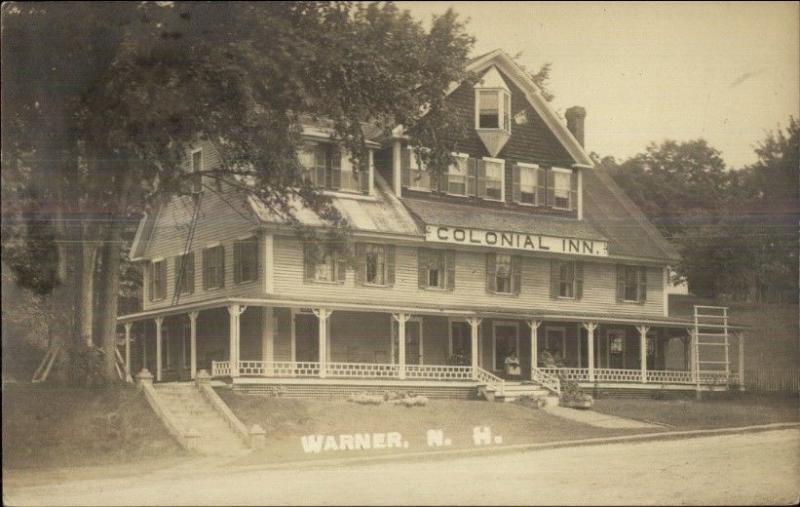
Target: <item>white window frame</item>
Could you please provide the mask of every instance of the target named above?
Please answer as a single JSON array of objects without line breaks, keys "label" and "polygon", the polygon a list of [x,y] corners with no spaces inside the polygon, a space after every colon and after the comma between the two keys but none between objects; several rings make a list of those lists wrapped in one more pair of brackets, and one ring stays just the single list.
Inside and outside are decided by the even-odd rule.
[{"label": "white window frame", "polygon": [[499,163],[501,167],[500,184],[501,182],[501,194],[500,199],[494,199],[487,196],[481,198],[488,201],[497,202],[504,202],[506,189],[505,188],[505,159],[494,158],[490,157],[483,157],[482,160],[486,162]]},{"label": "white window frame", "polygon": [[502,371],[502,368],[496,369],[497,359],[496,341],[497,335],[496,331],[497,327],[514,327],[516,330],[516,341],[515,350],[519,358],[520,356],[520,335],[519,322],[513,321],[500,321],[496,320],[492,322],[492,371]]},{"label": "white window frame", "polygon": [[[387,285],[388,274],[387,253],[388,245],[379,243],[364,243],[363,252],[364,250],[364,258],[360,261],[364,263],[363,281],[362,281],[363,285],[373,287],[386,287]],[[372,283],[367,280],[367,260],[369,253],[367,250],[371,247],[380,247],[383,251],[383,284]]]},{"label": "white window frame", "polygon": [[[558,299],[569,300],[576,300],[577,279],[576,272],[577,265],[577,261],[573,260],[559,260],[559,293],[557,297]],[[571,263],[573,272],[572,283],[572,296],[561,296],[561,284],[563,283],[561,280],[561,263]]]},{"label": "white window frame", "polygon": [[[511,94],[509,90],[502,88],[489,87],[485,88],[476,86],[474,100],[474,125],[476,130],[481,131],[499,131],[511,133],[511,125],[512,121],[511,114]],[[498,94],[498,127],[480,127],[480,96],[481,92],[493,92]],[[505,96],[508,96],[508,111],[505,111],[506,106]],[[506,116],[508,119],[508,128],[506,129],[504,123]]]},{"label": "white window frame", "polygon": [[[516,204],[532,207],[542,206],[542,203],[538,203],[538,190],[539,186],[538,183],[539,171],[542,170],[538,164],[535,164],[518,162],[517,165],[520,169],[520,170],[527,169],[533,170],[535,175],[534,179],[538,182],[534,185],[534,204],[522,202],[521,198]],[[522,182],[521,170],[520,172],[520,195],[522,191],[522,187],[521,180]]]},{"label": "white window frame", "polygon": [[[630,265],[624,264],[625,277],[625,281],[623,285],[623,294],[622,303],[639,303],[641,298],[641,294],[639,294],[641,270],[642,266],[636,265]],[[636,274],[636,299],[626,299],[627,285],[627,274],[629,269],[635,270]]]},{"label": "white window frame", "polygon": [[[168,294],[167,287],[167,274],[168,266],[166,262],[166,258],[162,256],[158,257],[154,257],[150,259],[150,267],[151,273],[149,277],[155,285],[156,279],[156,272],[155,265],[160,262],[164,262],[164,271],[165,275],[164,277],[162,290],[164,295],[161,297],[154,297],[150,302],[155,302],[162,301],[166,299]],[[152,289],[148,286],[148,292]]]},{"label": "white window frame", "polygon": [[425,290],[442,291],[447,291],[447,256],[446,254],[447,250],[441,249],[430,249],[430,252],[434,252],[442,257],[441,270],[440,269],[441,274],[440,278],[441,282],[440,285],[434,286],[430,285],[430,269],[426,267],[426,285]]},{"label": "white window frame", "polygon": [[[495,255],[495,271],[494,275],[495,279],[495,289],[494,293],[498,295],[515,295],[514,279],[513,266],[514,262],[513,259],[513,255],[508,253],[491,253],[487,255]],[[508,273],[509,285],[509,291],[500,291],[498,288],[497,279],[498,267],[497,269],[499,263],[498,260],[500,256],[508,257],[508,263],[509,269]]]},{"label": "white window frame", "polygon": [[[431,181],[429,172],[421,168],[417,160],[416,153],[417,148],[409,146],[404,149],[409,150],[409,184],[407,188],[412,191],[427,192],[432,192]],[[418,182],[414,175],[414,171],[421,171],[425,173],[428,180],[428,188],[416,186]],[[422,182],[422,179],[418,180]]]},{"label": "white window frame", "polygon": [[450,169],[453,165],[448,166],[448,183],[446,191],[447,195],[458,197],[470,197],[468,192],[469,182],[469,155],[465,153],[451,153],[452,156],[456,158],[466,160],[467,164],[465,169],[464,180],[464,193],[462,194],[454,193],[450,192],[450,185],[449,181],[450,173]]},{"label": "white window frame", "polygon": [[555,205],[556,197],[556,189],[555,184],[553,190],[553,197],[554,201],[552,204],[553,209],[564,210],[568,211],[574,208],[572,200],[572,183],[571,179],[573,176],[573,171],[570,169],[558,167],[553,166],[549,169],[554,173],[559,173],[569,175],[570,179],[569,182],[569,186],[567,190],[567,197],[568,203],[567,207],[561,207]]}]

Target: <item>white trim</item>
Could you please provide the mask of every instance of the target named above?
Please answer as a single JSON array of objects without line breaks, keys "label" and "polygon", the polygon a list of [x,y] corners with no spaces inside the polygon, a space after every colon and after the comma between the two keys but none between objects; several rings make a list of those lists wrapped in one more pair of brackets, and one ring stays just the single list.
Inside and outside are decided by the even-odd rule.
[{"label": "white trim", "polygon": [[204,244],[206,245],[202,247],[203,250],[218,247],[216,246],[220,246],[223,244],[219,241],[213,241],[215,242],[211,242]]},{"label": "white trim", "polygon": [[158,263],[156,262],[161,262],[165,260],[165,257],[161,256],[157,257],[154,257],[150,259],[151,264]]},{"label": "white trim", "polygon": [[504,320],[492,320],[492,360],[491,371],[502,371],[502,369],[496,369],[497,360],[496,353],[496,327],[512,327],[516,328],[516,344],[515,351],[519,358],[520,342],[519,322]]},{"label": "white trim", "polygon": [[392,177],[393,189],[395,196],[399,198],[402,197],[402,142],[399,140],[395,140],[392,147]]},{"label": "white trim", "polygon": [[271,234],[265,234],[263,238],[264,249],[262,255],[263,259],[264,279],[264,290],[268,295],[274,291],[274,236]]},{"label": "white trim", "polygon": [[538,164],[521,162],[516,162],[517,166],[525,168],[538,169],[541,167]]},{"label": "white trim", "polygon": [[[496,163],[500,163],[502,167],[500,180],[501,182],[501,197],[499,200],[486,197],[479,197],[484,200],[495,202],[505,202],[505,182],[506,160],[497,158],[489,157],[482,157],[482,160]],[[476,186],[477,188],[477,181]]]},{"label": "white trim", "polygon": [[567,174],[571,175],[573,174],[573,170],[571,169],[554,166],[553,166],[549,169],[554,172],[558,172]]},{"label": "white trim", "polygon": [[583,204],[582,179],[583,169],[578,167],[577,174],[577,220],[583,220]]}]

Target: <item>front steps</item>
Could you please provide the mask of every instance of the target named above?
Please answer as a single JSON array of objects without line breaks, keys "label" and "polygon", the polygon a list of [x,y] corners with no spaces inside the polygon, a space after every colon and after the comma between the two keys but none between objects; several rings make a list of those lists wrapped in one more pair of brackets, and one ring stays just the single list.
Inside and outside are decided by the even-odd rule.
[{"label": "front steps", "polygon": [[153,385],[160,405],[183,433],[188,434],[193,429],[196,435],[193,439],[193,449],[202,454],[220,456],[237,456],[247,452],[248,448],[240,437],[233,431],[224,417],[219,414],[194,383],[167,383]]},{"label": "front steps", "polygon": [[505,381],[501,392],[495,392],[494,397],[495,401],[508,402],[513,402],[525,397],[533,399],[540,399],[545,400],[545,403],[549,405],[553,404],[558,405],[558,398],[540,385],[536,383],[527,381],[515,382]]}]

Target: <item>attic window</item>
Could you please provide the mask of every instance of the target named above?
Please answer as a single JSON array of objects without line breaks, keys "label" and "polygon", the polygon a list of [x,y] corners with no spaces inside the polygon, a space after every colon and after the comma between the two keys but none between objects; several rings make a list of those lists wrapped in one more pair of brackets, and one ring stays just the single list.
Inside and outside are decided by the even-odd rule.
[{"label": "attic window", "polygon": [[496,129],[510,131],[510,94],[504,89],[482,90],[478,89],[477,94],[478,121],[476,127],[477,129]]}]

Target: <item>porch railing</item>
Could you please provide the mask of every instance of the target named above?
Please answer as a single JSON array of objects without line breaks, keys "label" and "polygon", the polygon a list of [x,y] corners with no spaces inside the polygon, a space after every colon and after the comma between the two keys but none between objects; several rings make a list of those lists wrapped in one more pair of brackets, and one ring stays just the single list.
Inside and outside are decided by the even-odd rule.
[{"label": "porch railing", "polygon": [[[641,369],[623,369],[595,368],[594,372],[595,382],[642,383]],[[646,377],[648,383],[661,384],[694,384],[694,379],[691,371],[677,370],[647,370]],[[537,368],[535,371],[569,380],[580,382],[590,382],[588,368],[579,368],[565,367],[563,368]],[[738,376],[734,373],[728,376],[724,371],[716,372],[705,371],[700,373],[700,383],[706,385],[713,385],[734,384],[738,382]]]},{"label": "porch railing", "polygon": [[468,366],[432,365],[406,365],[405,370],[407,378],[414,379],[431,379],[440,380],[463,381],[468,381],[472,380],[472,368]]},{"label": "porch railing", "polygon": [[475,371],[475,377],[478,382],[485,384],[494,388],[496,393],[501,395],[504,393],[505,381],[501,378],[479,367]]},{"label": "porch railing", "polygon": [[546,389],[559,396],[561,392],[560,380],[558,376],[544,371],[538,368],[534,368],[532,371],[532,380],[539,383]]},{"label": "porch railing", "polygon": [[[302,362],[280,361],[267,362],[259,361],[239,361],[239,375],[246,376],[284,377],[304,378],[319,377],[320,371],[320,362]],[[327,362],[326,367],[326,378],[361,378],[365,379],[400,378],[400,370],[398,364],[378,363]],[[421,380],[458,381],[473,381],[472,368],[468,366],[430,365],[420,365],[406,364],[405,369],[406,379]],[[212,361],[212,377],[221,377],[230,376],[231,370],[229,361]]]},{"label": "porch railing", "polygon": [[348,378],[396,378],[399,374],[399,369],[398,365],[378,363],[357,363],[335,362],[326,363],[327,377]]}]

